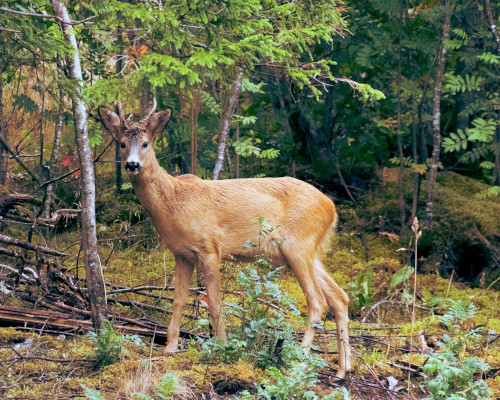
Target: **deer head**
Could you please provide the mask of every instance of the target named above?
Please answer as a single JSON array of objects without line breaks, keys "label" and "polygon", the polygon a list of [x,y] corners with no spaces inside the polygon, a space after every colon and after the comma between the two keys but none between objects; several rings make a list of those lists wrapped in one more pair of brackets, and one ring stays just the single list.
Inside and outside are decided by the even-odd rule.
[{"label": "deer head", "polygon": [[138,122],[133,121],[131,113],[126,119],[121,103],[117,103],[116,112],[110,110],[104,107],[99,107],[99,114],[102,122],[108,132],[117,140],[120,145],[120,156],[125,169],[130,175],[136,175],[146,168],[154,161],[155,157],[152,142],[155,136],[160,133],[169,121],[171,114],[171,110],[167,109],[156,113],[156,99],[154,99],[153,104],[144,117]]}]

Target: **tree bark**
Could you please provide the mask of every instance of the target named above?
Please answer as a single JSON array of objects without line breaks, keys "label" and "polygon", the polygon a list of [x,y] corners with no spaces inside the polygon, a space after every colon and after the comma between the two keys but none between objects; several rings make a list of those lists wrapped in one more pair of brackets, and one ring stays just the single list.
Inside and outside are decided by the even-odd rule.
[{"label": "tree bark", "polygon": [[428,178],[426,208],[426,217],[428,226],[431,227],[433,219],[433,204],[435,196],[435,187],[437,176],[437,170],[440,156],[441,138],[441,130],[440,120],[441,116],[440,107],[440,100],[443,78],[445,70],[446,58],[446,52],[445,44],[449,36],[451,15],[452,13],[449,0],[446,0],[444,6],[444,21],[442,27],[442,34],[439,46],[438,64],[437,68],[434,88],[433,105],[433,119],[432,123],[433,147],[430,170]]},{"label": "tree bark", "polygon": [[[0,184],[5,186],[7,176],[8,160],[8,152],[4,145],[0,143]],[[2,102],[3,94],[3,81],[0,76],[0,136],[6,143],[7,139],[7,125],[4,120],[3,115],[3,100]]]},{"label": "tree bark", "polygon": [[103,327],[103,321],[107,316],[107,308],[104,285],[98,252],[97,241],[97,234],[95,214],[95,204],[96,190],[92,155],[87,126],[87,108],[81,97],[83,82],[78,48],[66,7],[60,0],[51,0],[51,4],[55,14],[62,21],[61,25],[64,36],[69,42],[75,51],[70,61],[70,78],[77,83],[72,95],[75,119],[75,129],[76,139],[81,168],[82,228],[82,241],[92,318],[94,328],[97,332]]},{"label": "tree bark", "polygon": [[233,83],[231,89],[228,105],[223,117],[221,132],[219,136],[219,142],[216,161],[213,173],[213,180],[219,180],[223,166],[226,146],[232,119],[236,106],[242,83],[243,75],[243,70],[240,69],[237,77]]},{"label": "tree bark", "polygon": [[401,48],[403,24],[403,8],[401,8],[400,15],[399,40],[398,47],[398,61],[397,84],[397,133],[396,131],[399,157],[399,170],[398,174],[399,198],[400,220],[401,226],[400,233],[403,233],[406,229],[405,221],[406,221],[405,209],[404,192],[404,161],[403,140],[401,128],[401,84],[402,64],[401,60],[402,54]]},{"label": "tree bark", "polygon": [[[115,182],[118,193],[122,193],[122,187],[123,181],[121,165],[120,147],[120,143],[117,141],[115,141]],[[117,74],[121,73],[123,65],[122,58],[118,57],[116,64],[116,68],[115,70]],[[121,28],[117,28],[117,38],[120,43],[122,40],[122,32]],[[120,55],[124,51],[121,48]]]},{"label": "tree bark", "polygon": [[190,173],[196,176],[197,164],[198,140],[198,118],[200,111],[200,106],[199,108],[200,101],[198,92],[196,93],[194,98],[191,101],[191,143],[190,154],[191,158]]},{"label": "tree bark", "polygon": [[[494,136],[494,155],[495,159],[494,176],[494,185],[500,185],[500,148],[499,150],[500,142],[500,125],[497,125],[496,132]],[[496,28],[495,21],[491,7],[489,1],[485,0],[485,9],[487,16],[489,25],[496,42],[497,46],[497,51],[500,55],[500,36]],[[500,120],[500,109],[498,112],[498,117]]]},{"label": "tree bark", "polygon": [[[51,155],[50,162],[47,168],[46,181],[50,181],[52,178],[52,171],[56,168],[59,158],[59,152],[61,139],[64,123],[64,95],[62,89],[60,92],[60,103],[58,113],[58,118],[57,123],[55,127],[54,137],[54,141]],[[44,218],[50,218],[51,212],[50,210],[53,198],[53,189],[54,183],[52,182],[46,186],[46,191],[41,216]]]},{"label": "tree bark", "polygon": [[[239,179],[240,177],[240,158],[239,154],[236,154],[236,166],[235,175],[236,179]],[[240,136],[240,126],[239,122],[237,122],[236,131],[236,140],[239,140]],[[239,113],[239,101],[236,106],[236,111],[238,115]]]}]

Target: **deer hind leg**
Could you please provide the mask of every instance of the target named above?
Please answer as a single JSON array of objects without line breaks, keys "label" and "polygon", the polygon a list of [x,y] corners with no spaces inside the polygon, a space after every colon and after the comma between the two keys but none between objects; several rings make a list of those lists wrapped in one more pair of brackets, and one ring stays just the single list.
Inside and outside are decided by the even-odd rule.
[{"label": "deer hind leg", "polygon": [[185,307],[187,298],[189,293],[189,289],[194,269],[194,265],[183,258],[179,256],[175,256],[175,277],[174,300],[172,308],[173,311],[172,316],[167,333],[167,341],[166,352],[173,352],[177,351],[182,313]]},{"label": "deer hind leg", "polygon": [[209,312],[215,327],[215,334],[226,342],[226,334],[223,321],[222,312],[222,300],[220,291],[221,287],[219,266],[220,262],[220,257],[215,254],[210,254],[199,258],[198,267],[201,271],[203,275],[207,292]]},{"label": "deer hind leg", "polygon": [[314,258],[309,254],[300,254],[290,248],[290,251],[284,254],[287,261],[296,276],[305,296],[308,308],[308,326],[303,338],[301,346],[305,347],[310,346],[313,342],[314,337],[317,329],[314,325],[321,323],[321,319],[326,303],[322,289],[319,282],[314,275]]},{"label": "deer hind leg", "polygon": [[339,355],[339,369],[336,376],[343,379],[346,373],[351,371],[351,349],[349,345],[348,325],[349,321],[348,316],[348,308],[349,298],[345,292],[333,279],[325,270],[320,260],[317,256],[314,261],[314,269],[316,277],[319,279],[323,293],[330,308],[333,310],[337,327]]}]

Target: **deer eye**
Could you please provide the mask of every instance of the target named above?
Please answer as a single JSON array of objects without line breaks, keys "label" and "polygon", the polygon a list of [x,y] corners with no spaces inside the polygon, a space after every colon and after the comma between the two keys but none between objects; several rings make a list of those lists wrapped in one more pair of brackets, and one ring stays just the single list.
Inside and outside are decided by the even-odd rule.
[{"label": "deer eye", "polygon": [[123,150],[126,146],[127,145],[123,142],[122,143],[121,141],[120,146]]},{"label": "deer eye", "polygon": [[143,144],[143,148],[147,148],[148,146],[148,142],[144,142]]}]

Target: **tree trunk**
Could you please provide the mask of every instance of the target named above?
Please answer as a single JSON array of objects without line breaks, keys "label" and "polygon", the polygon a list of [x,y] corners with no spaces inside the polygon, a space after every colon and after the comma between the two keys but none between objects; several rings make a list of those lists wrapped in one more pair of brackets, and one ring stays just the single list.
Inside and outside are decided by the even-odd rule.
[{"label": "tree trunk", "polygon": [[401,129],[401,83],[402,65],[401,61],[402,53],[401,48],[403,24],[403,8],[401,8],[400,15],[399,40],[398,47],[398,61],[397,84],[397,133],[396,131],[399,157],[399,171],[398,175],[399,197],[400,220],[401,226],[400,234],[406,230],[405,200],[404,202],[404,163],[403,140]]},{"label": "tree trunk", "polygon": [[[120,193],[122,192],[122,187],[123,181],[121,165],[120,147],[120,143],[115,140],[115,181],[117,192]],[[115,70],[117,74],[120,74],[122,70],[122,58],[118,57]],[[122,40],[122,32],[121,28],[117,28],[117,38],[120,43]],[[121,49],[119,56],[121,56],[123,49]]]},{"label": "tree trunk", "polygon": [[91,307],[91,312],[94,329],[98,332],[103,326],[103,321],[107,316],[107,308],[103,278],[101,270],[97,244],[97,235],[95,213],[95,204],[96,190],[92,155],[87,126],[87,108],[81,97],[81,92],[83,84],[78,48],[76,40],[65,5],[60,0],[51,0],[51,4],[55,14],[63,21],[62,28],[64,35],[75,51],[70,61],[70,71],[71,79],[77,83],[72,95],[75,119],[75,133],[81,167],[82,230],[82,243],[83,247],[87,281]]},{"label": "tree trunk", "polygon": [[[236,168],[235,175],[236,179],[239,179],[240,175],[240,158],[239,154],[236,154]],[[239,140],[240,136],[240,124],[241,123],[237,122],[236,131],[236,140]],[[236,106],[237,107],[236,110],[237,114],[239,114],[239,101]]]},{"label": "tree trunk", "polygon": [[191,102],[191,146],[190,150],[191,162],[190,170],[191,174],[196,175],[197,165],[198,138],[198,118],[200,110],[199,106],[200,102],[199,95],[195,94],[196,98],[193,98]]},{"label": "tree trunk", "polygon": [[223,166],[226,146],[232,119],[239,95],[242,83],[243,75],[243,70],[239,69],[238,75],[231,88],[228,105],[223,117],[221,132],[219,136],[219,142],[216,161],[213,173],[213,180],[219,180]]},{"label": "tree trunk", "polygon": [[433,204],[435,196],[435,185],[437,177],[437,171],[440,154],[441,141],[440,120],[441,116],[440,109],[440,98],[443,78],[445,70],[446,56],[446,52],[445,44],[449,36],[451,15],[452,13],[449,0],[446,0],[444,6],[444,20],[442,28],[442,34],[439,46],[438,64],[436,74],[433,101],[433,119],[432,123],[433,145],[432,157],[428,179],[427,189],[426,212],[426,216],[428,227],[431,228],[433,217]]},{"label": "tree trunk", "polygon": [[[50,162],[47,168],[46,179],[48,181],[50,181],[53,170],[56,168],[59,158],[59,152],[61,139],[64,123],[64,104],[63,93],[61,89],[60,94],[60,102],[58,114],[58,118],[57,123],[55,127],[54,140],[53,147],[51,155]],[[46,187],[46,191],[44,201],[41,214],[43,218],[50,218],[51,212],[50,210],[52,202],[53,196],[53,189],[54,183],[49,183]]]},{"label": "tree trunk", "polygon": [[[4,145],[0,143],[0,184],[5,186],[7,175],[8,161],[9,159],[8,152]],[[0,76],[0,136],[4,142],[7,142],[7,125],[4,120],[3,115],[3,100],[2,102],[3,94],[3,81]]]},{"label": "tree trunk", "polygon": [[[494,185],[500,185],[500,151],[499,147],[500,141],[500,125],[497,125],[496,132],[494,136],[494,155],[495,159],[494,176]],[[497,46],[497,51],[500,55],[500,35],[496,29],[495,20],[489,1],[485,0],[485,8],[488,20],[489,25],[496,42]],[[500,109],[498,112],[498,117],[500,120]]]}]

